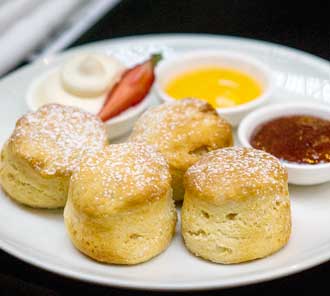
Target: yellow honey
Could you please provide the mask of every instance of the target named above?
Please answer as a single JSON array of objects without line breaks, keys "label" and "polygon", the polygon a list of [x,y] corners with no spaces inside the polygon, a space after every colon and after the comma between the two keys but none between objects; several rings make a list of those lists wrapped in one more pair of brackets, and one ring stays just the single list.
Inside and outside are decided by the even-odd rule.
[{"label": "yellow honey", "polygon": [[232,107],[252,101],[260,95],[262,91],[262,88],[256,80],[250,76],[242,72],[228,68],[210,67],[205,67],[186,72],[175,77],[165,86],[165,90],[168,95],[176,99],[180,99],[190,97],[196,98],[207,101],[215,108],[221,108]]}]

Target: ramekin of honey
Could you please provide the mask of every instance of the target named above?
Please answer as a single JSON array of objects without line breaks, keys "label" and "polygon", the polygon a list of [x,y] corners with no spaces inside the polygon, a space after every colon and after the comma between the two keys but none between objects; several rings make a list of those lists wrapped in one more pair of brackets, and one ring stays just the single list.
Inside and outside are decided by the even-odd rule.
[{"label": "ramekin of honey", "polygon": [[156,92],[161,100],[166,102],[191,97],[207,101],[216,109],[218,113],[228,120],[232,125],[236,126],[245,115],[264,104],[271,96],[273,89],[273,81],[271,73],[268,67],[261,62],[249,56],[237,53],[219,50],[199,50],[185,53],[164,61],[160,63],[157,69],[157,77],[155,85]]},{"label": "ramekin of honey", "polygon": [[251,113],[241,121],[238,131],[238,136],[240,143],[244,146],[263,150],[270,153],[279,158],[288,171],[289,183],[300,185],[311,185],[318,184],[330,181],[330,107],[326,105],[305,103],[290,103],[292,104],[271,105],[259,109]]}]

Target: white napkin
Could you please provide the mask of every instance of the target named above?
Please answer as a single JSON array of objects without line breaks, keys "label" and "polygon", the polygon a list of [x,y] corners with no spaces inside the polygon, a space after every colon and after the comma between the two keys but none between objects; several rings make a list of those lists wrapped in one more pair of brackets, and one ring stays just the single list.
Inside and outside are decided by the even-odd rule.
[{"label": "white napkin", "polygon": [[69,25],[67,29],[62,32],[58,37],[53,39],[49,41],[38,55],[30,57],[32,61],[38,58],[46,57],[59,51],[68,46],[86,31],[90,28],[104,15],[113,7],[121,1],[119,0],[94,0],[92,1],[88,1],[84,7],[78,14],[73,17],[71,26]]},{"label": "white napkin", "polygon": [[12,25],[18,20],[25,16],[34,8],[39,4],[40,4],[42,0],[12,0],[10,1],[6,1],[3,3],[0,2],[0,34],[4,33],[6,29],[7,29]]},{"label": "white napkin", "polygon": [[5,32],[0,35],[0,75],[6,72],[21,61],[47,37],[55,28],[59,26],[74,9],[85,0],[43,0],[40,4],[36,6],[34,10],[20,19],[16,20],[15,24],[11,25]]}]

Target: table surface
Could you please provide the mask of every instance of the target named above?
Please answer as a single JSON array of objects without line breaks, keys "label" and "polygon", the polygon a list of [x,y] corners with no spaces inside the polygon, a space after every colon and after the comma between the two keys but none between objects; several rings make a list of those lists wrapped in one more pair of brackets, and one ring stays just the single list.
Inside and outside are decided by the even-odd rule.
[{"label": "table surface", "polygon": [[[256,0],[252,1],[240,0],[139,0],[123,0],[111,11],[77,41],[72,46],[84,44],[89,42],[123,36],[154,33],[209,33],[238,36],[259,39],[278,43],[297,48],[330,60],[330,26],[327,13],[330,9],[330,1],[307,1],[272,1]],[[0,251],[0,295],[59,295],[76,292],[85,295],[147,295],[159,295],[164,293],[124,290],[89,284],[70,279],[36,268]],[[185,294],[212,295],[252,295],[259,294],[277,295],[283,291],[307,294],[315,293],[315,287],[326,292],[330,270],[330,261],[312,269],[284,278],[249,286],[218,291],[190,292]]]}]

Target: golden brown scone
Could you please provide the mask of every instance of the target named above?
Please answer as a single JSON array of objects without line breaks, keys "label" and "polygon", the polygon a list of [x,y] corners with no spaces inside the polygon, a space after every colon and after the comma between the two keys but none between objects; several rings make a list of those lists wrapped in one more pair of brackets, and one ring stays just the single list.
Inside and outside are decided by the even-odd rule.
[{"label": "golden brown scone", "polygon": [[137,121],[130,136],[129,141],[144,142],[155,146],[157,150],[163,154],[169,163],[172,177],[173,196],[175,200],[182,200],[184,195],[183,178],[185,171],[193,164],[200,159],[201,156],[209,151],[224,147],[232,146],[233,140],[231,127],[229,123],[219,116],[211,105],[203,101],[195,99],[185,99],[170,103],[164,104],[151,108],[140,117]]},{"label": "golden brown scone", "polygon": [[67,198],[69,180],[73,170],[77,167],[83,153],[88,152],[92,153],[101,149],[107,144],[107,135],[103,123],[93,115],[82,111],[76,108],[54,104],[42,106],[37,112],[27,114],[19,119],[11,136],[5,144],[2,150],[1,157],[0,178],[3,189],[15,200],[29,206],[43,208],[55,208],[64,206]]},{"label": "golden brown scone", "polygon": [[286,171],[275,157],[263,151],[250,148],[233,147],[216,150],[206,155],[198,162],[188,169],[185,175],[185,195],[182,210],[182,232],[186,246],[193,254],[214,262],[227,264],[242,262],[264,257],[277,251],[287,243],[291,232],[291,223],[290,204]]},{"label": "golden brown scone", "polygon": [[83,159],[79,169],[72,176],[67,203],[64,212],[64,218],[66,227],[73,244],[83,253],[98,261],[117,264],[136,264],[146,261],[164,251],[169,244],[175,231],[176,219],[176,211],[172,197],[171,180],[167,162],[161,154],[155,151],[152,147],[137,143],[123,143],[108,146],[102,151]]}]

